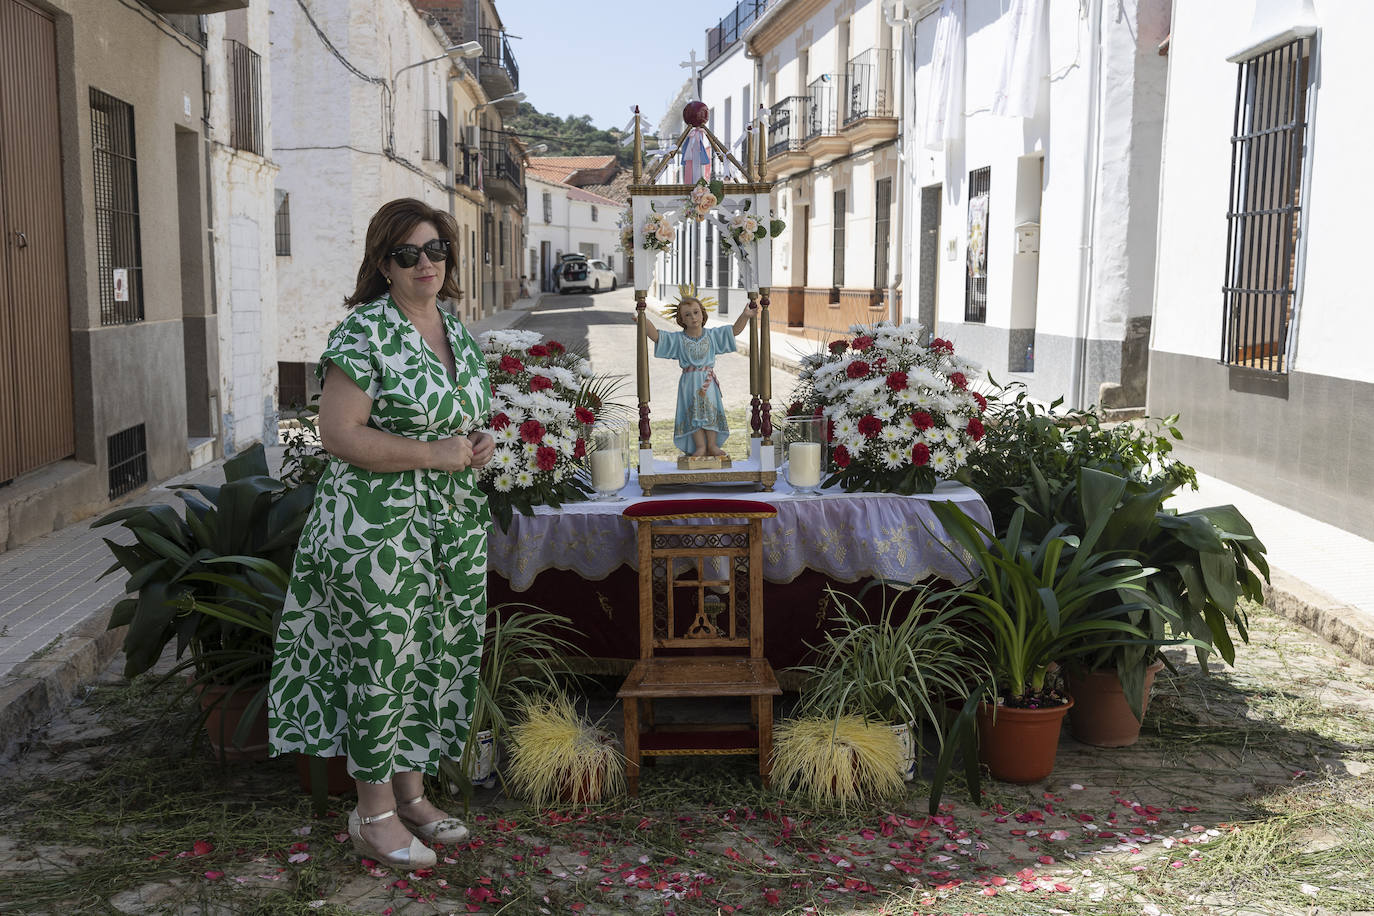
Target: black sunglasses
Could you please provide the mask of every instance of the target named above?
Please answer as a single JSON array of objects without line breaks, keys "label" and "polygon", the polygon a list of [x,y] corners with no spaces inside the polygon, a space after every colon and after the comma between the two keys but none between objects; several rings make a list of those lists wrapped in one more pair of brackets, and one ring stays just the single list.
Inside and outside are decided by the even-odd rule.
[{"label": "black sunglasses", "polygon": [[397,265],[403,268],[413,268],[418,262],[422,251],[433,265],[448,260],[450,245],[449,240],[439,239],[433,239],[420,246],[409,244],[397,246],[388,253],[388,257],[394,260]]}]

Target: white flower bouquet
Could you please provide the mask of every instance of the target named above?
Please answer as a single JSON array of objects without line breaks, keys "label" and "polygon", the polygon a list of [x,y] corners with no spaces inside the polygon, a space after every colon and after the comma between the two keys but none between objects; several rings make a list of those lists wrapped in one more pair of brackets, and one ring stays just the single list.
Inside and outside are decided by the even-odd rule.
[{"label": "white flower bouquet", "polygon": [[913,323],[897,325],[884,321],[875,324],[851,326],[852,338],[833,341],[827,350],[804,357],[799,388],[789,412],[827,417],[833,472],[824,485],[840,484],[846,491],[893,492],[907,495],[932,491],[938,478],[950,478],[967,463],[973,446],[985,434],[981,416],[988,402],[968,385],[981,367],[954,354],[952,343],[936,338],[927,345],[919,343],[920,325]]},{"label": "white flower bouquet", "polygon": [[506,531],[515,509],[531,516],[535,504],[554,506],[587,499],[591,494],[585,466],[586,444],[582,428],[594,422],[603,409],[607,383],[594,375],[589,361],[554,340],[545,341],[538,332],[513,329],[485,332],[478,341],[486,356],[492,395],[492,414],[486,430],[497,443],[491,462],[480,471],[479,484],[487,494],[494,519]]}]

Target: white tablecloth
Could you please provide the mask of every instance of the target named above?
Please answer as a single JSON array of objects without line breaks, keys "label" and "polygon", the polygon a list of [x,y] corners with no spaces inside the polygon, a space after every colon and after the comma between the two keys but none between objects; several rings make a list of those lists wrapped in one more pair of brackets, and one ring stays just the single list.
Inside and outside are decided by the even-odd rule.
[{"label": "white tablecloth", "polygon": [[764,520],[764,576],[767,581],[787,583],[809,568],[842,583],[873,577],[913,583],[934,575],[955,582],[965,581],[971,558],[948,539],[928,506],[934,501],[953,502],[978,523],[991,528],[990,512],[976,491],[954,482],[941,482],[933,493],[911,496],[824,491],[815,497],[793,493],[780,473],[773,492],[758,492],[752,485],[700,487],[657,492],[653,497],[642,497],[634,475],[619,501],[598,500],[569,504],[559,509],[539,506],[533,518],[516,513],[507,532],[492,529],[488,554],[488,569],[506,578],[516,592],[528,589],[538,574],[547,569],[574,570],[586,580],[602,580],[621,565],[638,566],[634,523],[621,514],[632,503],[699,498],[755,500],[770,503],[778,509],[778,517]]}]

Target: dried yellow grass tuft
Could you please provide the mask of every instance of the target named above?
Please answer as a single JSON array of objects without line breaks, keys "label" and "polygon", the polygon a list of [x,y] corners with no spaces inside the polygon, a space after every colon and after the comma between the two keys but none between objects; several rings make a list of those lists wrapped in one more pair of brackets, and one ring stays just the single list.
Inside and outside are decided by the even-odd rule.
[{"label": "dried yellow grass tuft", "polygon": [[521,710],[518,723],[510,729],[510,761],[504,775],[514,791],[539,806],[561,803],[595,803],[625,790],[624,761],[611,734],[598,728],[584,717],[566,695],[527,700]]},{"label": "dried yellow grass tuft", "polygon": [[846,715],[838,718],[810,717],[784,721],[775,730],[772,775],[778,786],[792,790],[818,805],[839,804],[842,811],[849,803],[899,795],[904,791],[902,751],[897,737],[889,726],[868,722],[858,716]]}]

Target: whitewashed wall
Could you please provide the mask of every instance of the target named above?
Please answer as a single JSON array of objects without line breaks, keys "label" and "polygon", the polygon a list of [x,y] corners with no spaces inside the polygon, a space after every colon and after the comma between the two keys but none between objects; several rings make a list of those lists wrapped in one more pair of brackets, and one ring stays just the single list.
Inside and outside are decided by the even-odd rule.
[{"label": "whitewashed wall", "polygon": [[[623,209],[610,200],[594,205],[589,202],[570,198],[566,186],[541,180],[526,172],[527,203],[526,224],[528,235],[527,246],[537,254],[542,242],[550,242],[550,267],[555,264],[558,253],[579,252],[582,244],[594,245],[594,257],[605,259],[609,255],[613,256],[616,272],[621,282],[625,281],[625,258],[618,248],[619,242],[617,221]],[[551,220],[547,224],[544,220],[543,193],[551,194]],[[532,277],[530,283],[532,290],[538,290],[539,277]],[[593,222],[591,215],[593,205],[597,207],[597,219]]]},{"label": "whitewashed wall", "polygon": [[[272,0],[272,58],[275,74],[272,97],[276,131],[277,189],[291,193],[292,256],[277,259],[278,291],[281,308],[279,360],[291,362],[316,362],[330,330],[346,315],[341,302],[354,289],[368,222],[380,205],[398,197],[417,197],[442,210],[449,206],[442,163],[422,159],[425,108],[448,112],[444,97],[448,65],[442,61],[405,71],[396,82],[395,152],[418,169],[422,175],[384,156],[388,125],[383,104],[384,86],[355,75],[324,45],[294,0]],[[343,57],[366,77],[387,82],[402,66],[442,55],[445,46],[405,0],[341,0],[335,3],[309,5],[316,23]]]},{"label": "whitewashed wall", "polygon": [[263,155],[237,150],[230,145],[232,125],[227,58],[223,53],[207,53],[208,82],[211,87],[209,185],[215,287],[219,341],[219,421],[224,451],[231,454],[255,442],[275,442],[278,320],[274,227],[275,206],[274,187],[277,170],[272,151],[274,137],[271,107],[272,68],[268,2],[256,0],[245,10],[206,18],[208,48],[223,49],[226,36],[240,41],[260,56]]}]

